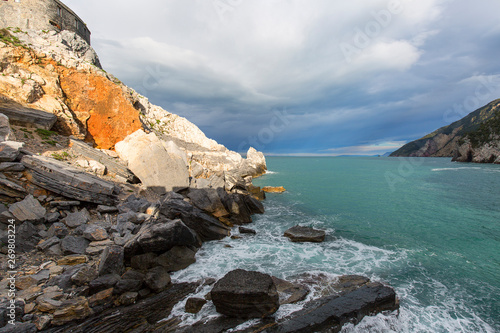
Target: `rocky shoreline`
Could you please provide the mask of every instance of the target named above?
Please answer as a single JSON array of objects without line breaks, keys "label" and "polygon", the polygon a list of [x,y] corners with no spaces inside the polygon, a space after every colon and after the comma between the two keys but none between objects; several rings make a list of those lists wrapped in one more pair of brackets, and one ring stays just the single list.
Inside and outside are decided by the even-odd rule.
[{"label": "rocky shoreline", "polygon": [[[0,42],[0,56],[3,64],[0,79],[0,199],[0,258],[0,332],[222,332],[230,329],[234,332],[282,332],[339,331],[344,323],[360,321],[364,316],[398,309],[397,297],[391,288],[358,276],[328,277],[316,275],[284,281],[261,272],[233,271],[221,279],[207,279],[192,283],[172,283],[170,274],[184,269],[196,262],[196,254],[204,242],[227,239],[238,229],[240,237],[250,237],[256,232],[248,227],[254,214],[264,214],[265,193],[283,193],[285,188],[260,188],[252,185],[253,178],[264,174],[267,168],[264,155],[251,147],[245,158],[208,138],[193,124],[154,105],[100,69],[96,53],[76,36],[66,31],[60,32],[11,32],[33,47],[22,47]],[[186,313],[197,313],[206,303],[212,303],[222,316],[200,320],[188,328],[172,309],[182,303]],[[295,242],[322,242],[325,238],[324,231],[296,226],[284,234]],[[273,314],[281,305],[302,302],[304,309],[277,320]],[[201,288],[211,289],[203,298],[193,297]],[[242,326],[251,318],[258,320]],[[89,84],[97,89],[85,89]],[[312,290],[323,290],[313,295]]]}]

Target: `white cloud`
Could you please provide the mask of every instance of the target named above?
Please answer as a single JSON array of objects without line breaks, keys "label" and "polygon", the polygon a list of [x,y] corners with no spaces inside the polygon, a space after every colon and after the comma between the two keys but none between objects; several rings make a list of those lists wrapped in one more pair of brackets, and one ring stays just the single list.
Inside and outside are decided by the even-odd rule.
[{"label": "white cloud", "polygon": [[366,145],[350,146],[337,148],[333,148],[324,150],[327,154],[336,155],[372,155],[383,154],[387,152],[391,152],[396,150],[408,142],[404,141],[387,141],[378,143]]}]

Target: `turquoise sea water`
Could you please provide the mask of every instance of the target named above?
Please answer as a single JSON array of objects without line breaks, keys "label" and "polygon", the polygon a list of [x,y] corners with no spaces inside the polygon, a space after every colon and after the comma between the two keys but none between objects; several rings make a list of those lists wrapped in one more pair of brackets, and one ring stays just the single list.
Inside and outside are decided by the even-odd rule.
[{"label": "turquoise sea water", "polygon": [[[360,274],[388,284],[395,288],[401,301],[401,313],[366,318],[356,327],[349,325],[342,332],[500,332],[500,165],[460,164],[437,158],[415,159],[349,157],[322,158],[268,157],[267,161],[269,173],[253,182],[257,185],[284,186],[288,191],[283,194],[269,194],[265,203],[266,214],[255,217],[251,227],[258,231],[257,236],[207,243],[197,255],[197,263],[172,277],[177,281],[197,280],[201,277],[220,277],[232,269],[240,268],[258,270],[283,278],[289,278],[301,273]],[[324,229],[328,232],[326,242],[319,244],[295,244],[282,237],[283,231],[297,224]],[[217,315],[208,304],[198,316],[182,314],[187,321]],[[282,307],[276,315],[281,317],[300,308],[300,304]]]}]

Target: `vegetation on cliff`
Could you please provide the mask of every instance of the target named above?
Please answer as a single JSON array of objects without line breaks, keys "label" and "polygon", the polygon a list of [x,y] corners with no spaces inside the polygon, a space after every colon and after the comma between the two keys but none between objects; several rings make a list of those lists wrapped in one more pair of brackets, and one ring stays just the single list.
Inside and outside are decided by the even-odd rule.
[{"label": "vegetation on cliff", "polygon": [[494,134],[499,134],[498,126],[499,120],[498,111],[500,107],[500,99],[497,99],[482,107],[459,120],[449,125],[443,127],[427,135],[420,139],[410,142],[391,154],[390,156],[435,157],[452,157],[461,145],[470,141],[474,148],[490,143],[494,144],[495,138]]}]

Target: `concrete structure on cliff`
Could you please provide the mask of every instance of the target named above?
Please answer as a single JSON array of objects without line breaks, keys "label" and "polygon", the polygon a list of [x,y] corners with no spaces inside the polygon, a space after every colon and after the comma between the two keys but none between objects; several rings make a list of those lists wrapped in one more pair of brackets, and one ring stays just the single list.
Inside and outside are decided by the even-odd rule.
[{"label": "concrete structure on cliff", "polygon": [[55,31],[68,30],[73,31],[79,35],[90,44],[90,32],[85,23],[68,7],[59,0],[0,0],[0,28],[12,27],[14,28],[38,30],[57,30]]}]

